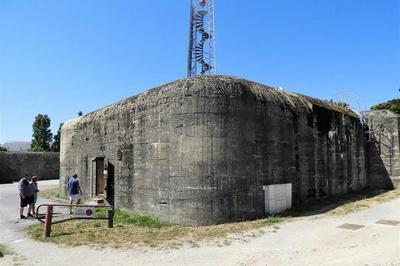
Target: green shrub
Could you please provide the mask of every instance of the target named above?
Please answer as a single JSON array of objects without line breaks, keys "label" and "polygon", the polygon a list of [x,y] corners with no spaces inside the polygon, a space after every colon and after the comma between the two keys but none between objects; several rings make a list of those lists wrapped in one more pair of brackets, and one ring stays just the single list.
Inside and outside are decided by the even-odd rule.
[{"label": "green shrub", "polygon": [[[136,225],[142,227],[159,228],[164,227],[170,225],[169,223],[163,222],[158,219],[148,215],[138,214],[127,212],[122,210],[118,208],[114,209],[115,213],[114,214],[114,223],[119,224],[125,224]],[[99,218],[103,218],[107,217],[107,208],[96,208],[95,211],[95,217]]]},{"label": "green shrub", "polygon": [[381,103],[377,105],[371,107],[371,110],[380,110],[384,109],[389,110],[395,113],[400,114],[400,98],[395,98],[397,99],[394,99],[384,103]]}]

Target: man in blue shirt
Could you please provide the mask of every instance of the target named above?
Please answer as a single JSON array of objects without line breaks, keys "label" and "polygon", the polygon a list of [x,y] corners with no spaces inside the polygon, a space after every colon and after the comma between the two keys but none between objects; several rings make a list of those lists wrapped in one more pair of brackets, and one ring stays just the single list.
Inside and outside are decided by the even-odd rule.
[{"label": "man in blue shirt", "polygon": [[[74,174],[72,178],[69,179],[68,184],[68,193],[70,200],[70,205],[72,205],[75,200],[79,205],[82,197],[82,191],[80,187],[77,174]],[[70,214],[72,214],[72,206],[70,206]]]}]

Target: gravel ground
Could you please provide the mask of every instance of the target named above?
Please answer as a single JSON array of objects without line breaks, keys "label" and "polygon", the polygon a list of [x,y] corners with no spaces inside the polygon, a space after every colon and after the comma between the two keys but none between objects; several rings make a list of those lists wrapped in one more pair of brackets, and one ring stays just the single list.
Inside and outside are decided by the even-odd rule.
[{"label": "gravel ground", "polygon": [[[0,241],[13,249],[16,255],[0,258],[0,265],[120,265],[263,265],[400,265],[400,225],[395,226],[376,224],[377,221],[383,219],[400,221],[400,199],[395,200],[375,206],[369,209],[340,217],[327,217],[319,218],[312,216],[279,225],[279,229],[265,229],[265,234],[246,242],[241,236],[232,236],[234,240],[221,245],[215,242],[201,243],[199,247],[193,247],[185,246],[178,249],[164,250],[147,248],[131,250],[105,248],[103,249],[87,247],[60,247],[53,244],[40,243],[30,240],[26,235],[24,231],[27,226],[37,222],[33,220],[18,221],[18,200],[16,188],[17,184],[0,185],[0,224],[1,228]],[[365,227],[355,231],[336,228],[343,223],[361,224]],[[43,181],[39,183],[40,189],[49,188],[57,186],[57,181]]]}]

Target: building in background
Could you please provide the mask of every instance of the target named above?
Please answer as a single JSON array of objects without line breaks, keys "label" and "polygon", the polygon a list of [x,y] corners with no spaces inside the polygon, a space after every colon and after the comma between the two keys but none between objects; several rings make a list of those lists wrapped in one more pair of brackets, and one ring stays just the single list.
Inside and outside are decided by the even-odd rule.
[{"label": "building in background", "polygon": [[0,146],[7,148],[7,151],[10,152],[27,152],[31,147],[31,142],[29,141],[9,141]]}]

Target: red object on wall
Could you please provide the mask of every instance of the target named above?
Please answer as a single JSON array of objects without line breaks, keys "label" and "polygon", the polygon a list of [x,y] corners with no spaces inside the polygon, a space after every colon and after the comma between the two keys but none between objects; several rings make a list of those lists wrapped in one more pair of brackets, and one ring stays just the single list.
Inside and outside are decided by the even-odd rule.
[{"label": "red object on wall", "polygon": [[203,6],[205,6],[207,1],[205,0],[200,0],[200,4]]}]

